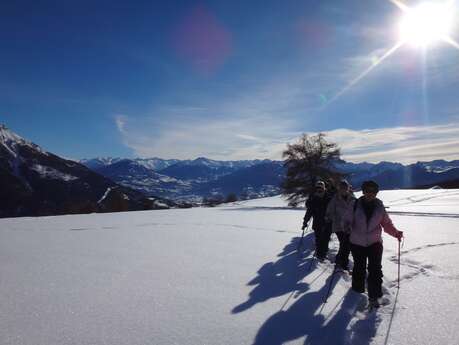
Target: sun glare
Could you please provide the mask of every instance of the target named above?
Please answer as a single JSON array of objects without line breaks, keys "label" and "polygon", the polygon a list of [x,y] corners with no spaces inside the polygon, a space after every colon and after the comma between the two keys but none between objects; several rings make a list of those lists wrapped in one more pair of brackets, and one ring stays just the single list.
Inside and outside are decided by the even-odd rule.
[{"label": "sun glare", "polygon": [[400,38],[401,41],[418,47],[425,47],[434,43],[434,42],[448,38],[452,29],[453,19],[453,11],[450,5],[446,3],[422,3],[416,7],[406,9],[404,12],[404,16],[401,21],[399,26]]},{"label": "sun glare", "polygon": [[329,99],[326,105],[332,103],[364,78],[384,61],[394,54],[401,46],[410,45],[420,48],[426,48],[439,41],[446,43],[459,50],[459,43],[453,38],[452,33],[456,28],[455,24],[457,12],[455,5],[455,0],[442,0],[426,2],[421,2],[416,7],[411,7],[405,4],[404,0],[388,0],[402,11],[403,16],[399,24],[399,38],[392,47],[390,47],[378,58],[374,60],[372,64],[353,79],[348,82],[346,86]]}]

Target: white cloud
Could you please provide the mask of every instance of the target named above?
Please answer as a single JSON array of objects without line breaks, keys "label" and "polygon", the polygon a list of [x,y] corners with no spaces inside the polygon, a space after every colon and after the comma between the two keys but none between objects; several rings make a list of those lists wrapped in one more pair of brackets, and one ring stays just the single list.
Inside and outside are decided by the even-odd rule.
[{"label": "white cloud", "polygon": [[141,157],[151,157],[156,156],[167,158],[189,159],[201,156],[215,159],[230,160],[263,158],[279,159],[282,151],[290,138],[298,136],[298,132],[292,132],[288,120],[284,123],[274,122],[269,116],[241,117],[228,117],[224,119],[194,119],[190,121],[181,121],[178,117],[160,121],[149,119],[145,120],[131,119],[123,116],[123,126],[117,126],[123,137],[124,143],[133,150],[135,155]]},{"label": "white cloud", "polygon": [[449,124],[445,125],[408,127],[401,127],[363,130],[337,129],[326,133],[330,141],[337,142],[341,148],[343,159],[350,161],[357,162],[368,161],[368,162],[391,161],[405,163],[413,163],[419,161],[428,161],[436,159],[443,159],[448,160],[459,159],[459,124]]},{"label": "white cloud", "polygon": [[230,93],[223,99],[218,97],[214,99],[196,100],[194,104],[174,105],[158,105],[147,111],[145,117],[121,115],[115,117],[116,125],[125,145],[132,149],[136,156],[145,157],[159,156],[166,158],[175,158],[188,159],[201,156],[217,159],[243,159],[266,158],[279,159],[287,141],[300,135],[300,131],[309,121],[308,117],[301,116],[308,110],[304,102],[312,104],[318,100],[319,90],[303,87],[307,81],[304,76],[293,78],[284,76],[277,78],[270,78],[269,82],[250,84],[249,89],[241,89],[236,92]]},{"label": "white cloud", "polygon": [[117,127],[121,134],[125,134],[125,130],[126,116],[122,115],[116,115],[115,118],[115,122]]},{"label": "white cloud", "polygon": [[[275,121],[271,116],[257,116],[248,117],[233,117],[180,121],[180,118],[170,118],[166,121],[143,120],[131,119],[127,116],[117,117],[116,122],[126,145],[131,148],[136,156],[188,159],[204,156],[209,158],[227,160],[250,159],[279,159],[288,142],[294,142],[301,134],[293,129],[295,124],[290,121]],[[459,124],[448,124],[446,125],[384,128],[359,130],[345,129],[337,129],[326,132],[328,140],[337,143],[341,149],[343,159],[355,162],[367,161],[371,162],[388,161],[408,163],[438,159],[454,160],[459,158]]]}]

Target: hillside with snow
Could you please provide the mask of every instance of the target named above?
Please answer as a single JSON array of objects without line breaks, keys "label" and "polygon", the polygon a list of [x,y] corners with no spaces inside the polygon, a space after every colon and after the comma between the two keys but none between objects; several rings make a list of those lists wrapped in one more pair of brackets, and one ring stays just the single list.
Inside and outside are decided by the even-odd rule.
[{"label": "hillside with snow", "polygon": [[[162,208],[166,207],[159,204],[164,204],[168,201],[152,196],[148,198],[140,192],[118,184],[107,178],[91,170],[82,164],[62,158],[44,150],[39,146],[21,137],[3,125],[0,125],[0,189],[2,193],[0,200],[0,217],[29,216],[39,216],[63,214],[101,212],[109,212],[129,210],[140,210]],[[172,205],[176,204],[168,202]]]},{"label": "hillside with snow", "polygon": [[[380,192],[397,227],[405,232],[406,239],[401,254],[401,282],[397,290],[397,241],[384,234],[383,280],[384,304],[376,313],[366,311],[366,297],[350,291],[350,276],[333,274],[333,265],[329,262],[319,263],[312,258],[313,236],[307,232],[301,257],[296,251],[304,210],[288,208],[280,197],[247,201],[219,207],[32,218],[0,219],[0,310],[0,341],[1,345],[140,344],[373,344],[457,344],[459,337],[459,293],[459,260],[457,255],[459,243],[459,190],[407,190]],[[338,241],[333,237],[329,259],[333,261]],[[330,283],[331,290],[328,302],[323,302]]]}]

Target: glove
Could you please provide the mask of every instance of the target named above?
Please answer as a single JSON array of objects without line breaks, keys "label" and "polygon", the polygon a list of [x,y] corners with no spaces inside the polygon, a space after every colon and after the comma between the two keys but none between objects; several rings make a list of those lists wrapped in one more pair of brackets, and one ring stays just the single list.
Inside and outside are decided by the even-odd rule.
[{"label": "glove", "polygon": [[401,240],[403,237],[403,233],[402,231],[398,231],[397,235],[396,233],[396,239],[397,237],[398,241],[402,241]]},{"label": "glove", "polygon": [[302,228],[303,231],[306,227],[307,229],[308,223],[309,222],[304,222]]}]

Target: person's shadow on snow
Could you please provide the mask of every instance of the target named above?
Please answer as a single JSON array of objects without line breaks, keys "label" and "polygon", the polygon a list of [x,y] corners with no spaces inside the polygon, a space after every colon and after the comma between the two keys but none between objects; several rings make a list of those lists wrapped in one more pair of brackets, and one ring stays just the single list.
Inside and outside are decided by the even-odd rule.
[{"label": "person's shadow on snow", "polygon": [[[250,281],[247,285],[256,285],[249,294],[248,300],[233,308],[232,313],[234,314],[242,312],[252,307],[258,303],[262,303],[272,298],[278,297],[290,293],[304,293],[308,288],[308,284],[302,282],[303,278],[310,273],[309,271],[311,260],[314,260],[311,255],[313,247],[313,233],[308,233],[303,240],[301,257],[297,250],[299,238],[295,237],[283,250],[278,256],[279,259],[275,262],[270,262],[265,264],[259,269],[255,278]],[[313,271],[315,266],[313,261],[310,271]]]},{"label": "person's shadow on snow", "polygon": [[[259,330],[254,341],[254,345],[281,344],[301,337],[321,329],[325,321],[325,317],[317,312],[322,305],[325,294],[329,284],[330,276],[326,284],[319,290],[307,293],[302,296],[286,310],[281,310],[272,315],[262,326]],[[327,344],[325,341],[320,344]]]},{"label": "person's shadow on snow", "polygon": [[[330,276],[320,290],[305,294],[287,309],[275,313],[261,326],[252,345],[279,345],[306,336],[305,345],[365,345],[370,344],[376,333],[378,323],[376,314],[374,313],[362,320],[355,319],[356,309],[360,309],[366,302],[366,298],[349,290],[340,302],[340,307],[336,312],[332,311],[329,315],[322,313],[323,301],[332,277]],[[332,290],[338,282],[335,276],[332,283]],[[349,323],[354,320],[353,324]]]},{"label": "person's shadow on snow", "polygon": [[[376,333],[378,323],[375,314],[361,320],[355,317],[356,310],[365,308],[366,297],[349,290],[338,303],[327,314],[323,312],[323,302],[328,289],[333,293],[334,288],[341,278],[337,276],[329,276],[319,290],[309,292],[309,285],[323,274],[330,274],[327,269],[317,273],[317,261],[311,255],[314,249],[313,233],[309,233],[304,237],[301,257],[297,250],[299,238],[293,238],[278,256],[278,260],[264,264],[259,270],[256,277],[247,284],[255,286],[249,294],[249,299],[232,309],[233,314],[244,312],[255,305],[280,296],[287,296],[284,305],[274,314],[266,320],[258,331],[253,345],[277,345],[306,336],[305,345],[329,345],[340,344],[365,345],[370,343]],[[315,272],[315,279],[308,284],[302,280],[311,272]]]}]

